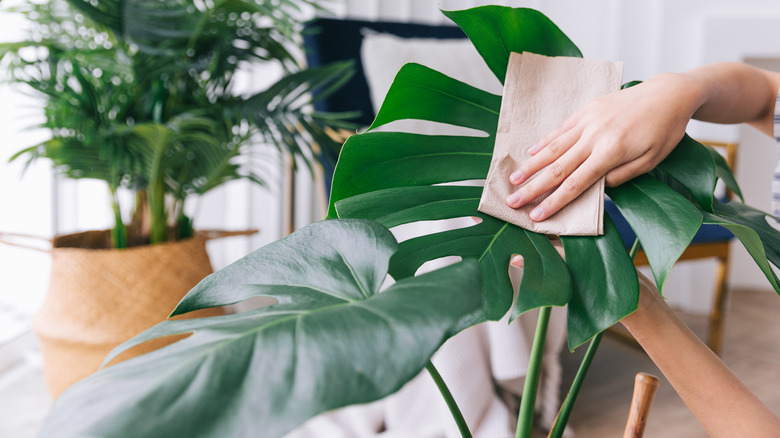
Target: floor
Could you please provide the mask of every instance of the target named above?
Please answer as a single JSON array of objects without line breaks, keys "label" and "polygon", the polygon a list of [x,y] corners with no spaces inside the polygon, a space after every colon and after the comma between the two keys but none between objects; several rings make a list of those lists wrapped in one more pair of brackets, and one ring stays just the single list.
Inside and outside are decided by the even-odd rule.
[{"label": "floor", "polygon": [[[670,386],[643,352],[615,337],[605,336],[571,417],[569,438],[598,438],[622,436],[632,394],[634,375],[641,370],[661,377],[661,384],[651,410],[644,438],[665,437],[699,438],[707,435]],[[727,326],[722,357],[747,386],[752,390],[775,412],[780,413],[780,317],[780,299],[770,292],[740,292],[734,294],[726,322]],[[38,358],[33,354],[28,357],[25,365],[4,374],[0,381],[0,437],[33,438],[51,403],[45,389]],[[584,348],[572,354],[564,353],[565,387],[572,380]],[[695,332],[703,332],[704,318],[685,317]]]}]

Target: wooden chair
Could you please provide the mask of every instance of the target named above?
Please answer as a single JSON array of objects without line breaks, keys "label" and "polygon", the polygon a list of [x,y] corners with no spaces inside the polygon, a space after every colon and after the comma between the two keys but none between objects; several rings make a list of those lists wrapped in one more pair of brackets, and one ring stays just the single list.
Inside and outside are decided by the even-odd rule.
[{"label": "wooden chair", "polygon": [[633,396],[628,418],[624,433],[623,438],[642,438],[647,423],[647,419],[652,402],[660,383],[658,378],[650,374],[641,372],[636,374]]},{"label": "wooden chair", "polygon": [[[712,309],[708,317],[707,344],[716,354],[720,353],[723,329],[723,321],[728,297],[727,282],[730,241],[734,238],[733,234],[721,226],[704,224],[699,230],[689,246],[680,257],[679,261],[697,260],[715,258],[717,263],[715,270],[715,280]],[[613,203],[605,201],[605,207],[616,224],[627,247],[632,245],[635,236],[626,222],[619,213]],[[735,168],[737,143],[702,142],[703,144],[724,150],[726,163],[733,169]],[[645,266],[649,264],[646,255],[641,249],[637,254],[634,262],[636,266]],[[630,339],[630,334],[622,330],[615,330],[611,332]],[[725,199],[729,201],[732,197],[731,191],[726,190]]]}]

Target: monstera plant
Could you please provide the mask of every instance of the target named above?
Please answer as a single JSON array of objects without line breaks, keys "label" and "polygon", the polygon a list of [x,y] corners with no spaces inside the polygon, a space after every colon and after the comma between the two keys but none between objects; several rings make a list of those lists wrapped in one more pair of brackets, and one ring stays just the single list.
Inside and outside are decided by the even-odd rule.
[{"label": "monstera plant", "polygon": [[[419,64],[408,64],[401,69],[369,131],[350,137],[341,152],[334,176],[329,218],[266,247],[205,279],[185,297],[173,314],[241,301],[254,296],[274,296],[279,304],[246,313],[185,321],[166,321],[120,347],[114,355],[143,341],[162,336],[193,333],[171,346],[103,370],[65,391],[43,428],[43,436],[118,436],[128,429],[141,436],[248,436],[252,430],[264,430],[263,436],[278,437],[319,412],[354,403],[366,402],[390,394],[424,367],[437,373],[427,361],[444,339],[471,325],[511,314],[512,319],[535,307],[541,309],[516,436],[529,437],[542,345],[551,306],[568,306],[568,342],[571,350],[592,340],[576,382],[581,382],[603,331],[637,308],[639,283],[630,256],[609,217],[605,217],[604,235],[592,237],[562,237],[565,263],[546,236],[527,231],[476,211],[482,188],[448,183],[486,178],[495,138],[501,98],[460,82]],[[703,223],[722,224],[741,240],[777,292],[780,288],[769,262],[780,267],[780,234],[765,221],[767,215],[735,200],[725,205],[712,196],[718,178],[738,192],[733,175],[718,154],[687,137],[655,170],[607,191],[636,234],[647,255],[659,290],[676,260]],[[510,52],[533,52],[551,56],[581,56],[579,49],[547,18],[535,10],[487,6],[444,13],[463,29],[494,73],[503,82]],[[418,237],[396,244],[384,227],[459,217],[478,217],[474,225]],[[374,130],[402,118],[424,120],[479,130],[480,136],[443,136]],[[525,270],[515,302],[506,267],[513,253],[524,255]],[[424,262],[446,256],[461,256],[461,263],[419,276],[414,274]],[[551,435],[560,437],[578,388],[574,385]],[[465,437],[471,435],[446,389],[439,382]],[[398,283],[381,293],[377,291],[387,271]]]},{"label": "monstera plant", "polygon": [[275,297],[279,304],[239,314],[181,321],[167,320],[119,347],[115,353],[156,337],[192,332],[191,336],[170,346],[105,369],[71,387],[59,398],[40,435],[56,437],[102,437],[125,436],[154,437],[240,437],[249,436],[280,437],[315,414],[346,405],[371,401],[393,393],[418,373],[441,344],[454,333],[459,320],[480,306],[479,269],[472,259],[426,275],[402,280],[378,294],[386,274],[390,256],[398,249],[392,234],[378,223],[360,220],[335,220],[316,223],[260,249],[203,280],[181,301],[174,315],[257,296]]}]

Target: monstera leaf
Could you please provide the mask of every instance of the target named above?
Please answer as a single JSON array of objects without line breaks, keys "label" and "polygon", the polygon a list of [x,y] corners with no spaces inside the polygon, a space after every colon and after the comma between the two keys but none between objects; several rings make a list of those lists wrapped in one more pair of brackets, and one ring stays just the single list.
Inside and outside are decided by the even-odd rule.
[{"label": "monstera leaf", "polygon": [[723,203],[715,199],[713,214],[705,213],[705,223],[721,225],[729,230],[741,241],[748,252],[757,264],[777,293],[780,294],[780,282],[769,264],[769,262],[780,268],[780,238],[777,229],[770,225],[769,221],[777,222],[766,213],[737,201],[732,201],[728,203]]},{"label": "monstera leaf", "polygon": [[[408,64],[399,71],[371,128],[365,133],[350,137],[344,146],[335,171],[329,217],[371,218],[389,227],[412,222],[475,216],[480,220],[472,226],[418,237],[402,242],[398,252],[391,260],[390,273],[396,278],[410,278],[424,262],[451,255],[477,258],[482,272],[483,307],[462,325],[503,317],[510,307],[514,296],[508,274],[508,261],[514,253],[525,257],[525,269],[513,316],[537,307],[568,304],[573,294],[590,289],[573,287],[571,274],[546,238],[476,211],[482,188],[442,185],[446,183],[486,178],[495,138],[501,98],[458,81],[419,64]],[[534,10],[488,6],[464,11],[445,13],[461,26],[499,79],[503,80],[510,52],[534,51],[549,55],[579,56],[579,50],[548,18]],[[418,119],[482,130],[483,136],[439,136],[394,132],[377,132],[373,129],[401,119]],[[604,303],[598,310],[601,314],[597,319],[615,322],[635,309],[636,299]],[[569,338],[571,348],[592,337],[596,331],[584,329]],[[619,239],[601,238],[612,254],[625,250]],[[597,283],[617,290],[623,286],[602,272]],[[572,257],[578,257],[579,247],[571,246]],[[637,289],[624,291],[623,295],[636,296]],[[591,320],[595,318],[579,314],[577,320]],[[594,309],[569,310],[575,314]]]},{"label": "monstera leaf", "polygon": [[[603,236],[562,238],[567,264],[545,236],[524,230],[476,211],[482,187],[452,184],[486,177],[494,143],[501,97],[479,90],[419,64],[408,64],[400,70],[370,130],[347,140],[335,170],[328,220],[305,228],[287,238],[267,246],[208,277],[186,295],[173,314],[235,303],[257,296],[273,297],[278,304],[243,313],[209,318],[163,322],[119,347],[106,359],[107,363],[122,351],[157,337],[190,334],[166,348],[106,368],[70,388],[58,399],[40,434],[45,437],[124,436],[250,436],[279,437],[318,413],[343,406],[372,401],[392,393],[418,373],[440,345],[463,327],[510,313],[513,318],[533,308],[568,305],[569,347],[575,348],[637,308],[637,275],[614,224],[606,216]],[[729,168],[708,149],[687,137],[655,170],[608,191],[645,249],[659,289],[675,262],[702,223],[724,225],[741,240],[777,291],[780,283],[769,264],[780,265],[780,234],[768,223],[766,214],[736,201],[723,204],[712,195],[718,178],[739,193]],[[530,51],[552,56],[580,56],[579,50],[550,20],[534,10],[490,6],[445,13],[464,29],[495,75],[503,81],[510,52]],[[374,129],[402,119],[416,119],[469,128],[482,133],[474,136],[424,135],[401,132],[379,132]],[[472,225],[416,237],[398,244],[385,227],[452,218],[475,218]],[[507,265],[512,254],[523,254],[526,267],[514,306]],[[461,256],[462,262],[415,277],[420,265],[446,256]],[[397,282],[379,294],[388,271]]]},{"label": "monstera leaf", "polygon": [[320,412],[351,404],[369,402],[391,394],[420,372],[433,353],[452,334],[457,322],[480,305],[479,270],[473,259],[425,275],[401,281],[379,294],[391,254],[398,248],[392,235],[377,223],[358,220],[333,220],[313,224],[280,241],[268,245],[206,278],[183,299],[175,313],[236,302],[255,296],[274,297],[278,304],[243,313],[200,319],[163,322],[116,349],[106,361],[127,348],[160,336],[191,333],[189,337],[162,349],[106,368],[71,387],[58,400],[40,432],[43,437],[278,437]]},{"label": "monstera leaf", "polygon": [[[391,258],[390,273],[396,278],[410,278],[424,262],[447,256],[476,257],[482,272],[483,305],[479,312],[471,315],[464,324],[503,317],[510,308],[514,296],[506,270],[511,254],[521,253],[527,262],[512,313],[513,317],[535,307],[569,304],[569,348],[574,348],[636,309],[638,291],[635,270],[621,255],[627,251],[609,223],[605,236],[563,239],[568,267],[546,242],[546,238],[477,212],[481,187],[448,184],[486,178],[496,134],[501,98],[418,64],[407,64],[399,71],[371,127],[366,132],[351,136],[342,149],[333,180],[329,217],[352,217],[376,220],[389,227],[416,222],[465,217],[479,218],[474,225],[425,235],[402,242],[398,252]],[[686,136],[672,153],[649,175],[644,175],[608,192],[632,227],[648,257],[658,288],[662,288],[670,269],[694,237],[707,214],[715,216],[713,191],[718,177],[736,188],[732,173],[707,148]],[[550,56],[582,56],[576,46],[544,15],[530,9],[489,6],[444,13],[463,29],[494,74],[503,82],[510,52],[528,51]],[[415,119],[468,128],[482,132],[475,135],[424,135],[391,131],[393,121]],[[745,244],[756,247],[754,239]],[[383,125],[385,133],[375,130]],[[733,226],[753,227],[742,223]]]}]

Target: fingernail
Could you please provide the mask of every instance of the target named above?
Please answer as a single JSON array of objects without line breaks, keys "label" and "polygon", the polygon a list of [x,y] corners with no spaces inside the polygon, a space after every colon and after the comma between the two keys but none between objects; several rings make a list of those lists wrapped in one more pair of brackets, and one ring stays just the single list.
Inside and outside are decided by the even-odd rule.
[{"label": "fingernail", "polygon": [[535,154],[536,153],[540,150],[542,149],[542,144],[538,143],[537,143],[532,146],[532,147],[528,149],[528,153],[531,155]]},{"label": "fingernail", "polygon": [[510,183],[514,184],[516,185],[521,183],[523,175],[523,172],[520,170],[516,171],[510,175]]},{"label": "fingernail", "polygon": [[523,257],[519,255],[516,255],[511,258],[510,263],[511,264],[517,267],[522,267],[524,262]]},{"label": "fingernail", "polygon": [[522,196],[521,193],[517,192],[510,195],[506,198],[506,201],[508,205],[514,208],[518,208],[520,205],[522,200]]},{"label": "fingernail", "polygon": [[544,211],[541,207],[537,207],[531,211],[529,215],[531,219],[535,221],[539,221],[543,219],[544,215]]}]

